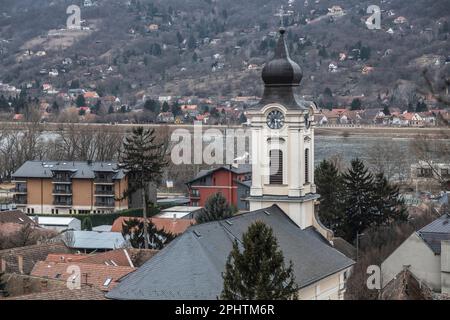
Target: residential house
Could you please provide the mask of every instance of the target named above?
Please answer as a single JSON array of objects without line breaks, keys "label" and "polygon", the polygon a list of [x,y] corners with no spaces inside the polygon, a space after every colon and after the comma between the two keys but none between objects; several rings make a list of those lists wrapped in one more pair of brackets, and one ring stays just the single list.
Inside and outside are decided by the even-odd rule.
[{"label": "residential house", "polygon": [[242,164],[237,167],[233,166],[224,166],[209,170],[201,170],[196,177],[187,183],[191,205],[203,207],[209,197],[217,193],[220,193],[227,199],[228,203],[233,205],[239,210],[249,210],[248,202],[246,199],[249,195],[251,183],[251,166],[247,164]]},{"label": "residential house", "polygon": [[175,118],[172,112],[163,112],[159,114],[158,115],[156,119],[158,123],[174,123]]},{"label": "residential house", "polygon": [[38,161],[26,161],[12,176],[13,180],[16,185],[14,200],[18,209],[30,214],[50,214],[102,213],[128,209],[128,199],[118,200],[128,188],[128,179],[126,173],[113,162],[50,161],[46,162]]},{"label": "residential house", "polygon": [[36,217],[37,220],[39,225],[43,228],[52,230],[60,232],[62,231],[69,230],[81,230],[81,222],[80,220],[76,218],[66,217],[49,217],[39,216],[41,217]]},{"label": "residential house", "polygon": [[154,217],[159,218],[163,218],[184,219],[195,219],[198,214],[202,211],[202,207],[182,206],[176,206],[161,210],[161,212]]},{"label": "residential house", "polygon": [[435,183],[440,182],[444,184],[445,180],[450,188],[450,163],[427,163],[422,161],[411,165],[411,178],[414,183]]},{"label": "residential house", "polygon": [[[90,285],[102,291],[106,292],[112,289],[116,285],[118,280],[136,270],[135,268],[124,266],[106,265],[80,262],[60,263],[42,261],[38,261],[31,272],[32,276],[50,279],[54,279],[64,281],[70,281],[76,286],[77,284]],[[73,268],[79,268],[79,274],[73,275]]]},{"label": "residential house", "polygon": [[71,251],[62,241],[55,241],[54,242],[44,243],[22,247],[3,250],[0,250],[0,272],[10,273],[29,274],[37,261],[43,261],[51,253],[70,253]]},{"label": "residential house", "polygon": [[382,274],[382,286],[385,287],[403,271],[405,266],[410,273],[422,283],[430,288],[434,293],[441,294],[450,294],[450,215],[444,214],[426,226],[414,233],[397,248],[389,257],[385,259],[381,266]]}]

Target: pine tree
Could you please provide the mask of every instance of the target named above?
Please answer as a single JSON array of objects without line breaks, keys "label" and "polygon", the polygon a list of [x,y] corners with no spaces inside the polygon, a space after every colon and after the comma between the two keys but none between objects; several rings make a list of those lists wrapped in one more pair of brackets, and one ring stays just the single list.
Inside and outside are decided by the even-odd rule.
[{"label": "pine tree", "polygon": [[[132,130],[132,135],[126,137],[119,155],[120,167],[128,172],[129,182],[129,188],[125,191],[124,197],[129,197],[133,192],[137,191],[141,192],[143,206],[144,228],[144,232],[146,235],[148,226],[147,213],[150,202],[148,191],[150,184],[156,184],[160,181],[163,170],[167,165],[166,154],[167,149],[165,143],[157,143],[154,129],[149,130],[142,127],[137,127]],[[145,248],[148,249],[148,236],[144,236]]]},{"label": "pine tree", "polygon": [[357,233],[360,233],[366,229],[372,223],[374,208],[374,194],[373,190],[374,180],[373,176],[368,170],[360,159],[351,160],[351,167],[347,172],[342,175],[343,179],[343,195],[345,215],[343,224],[339,229],[339,233],[348,241],[352,242],[356,237]]},{"label": "pine tree", "polygon": [[375,211],[373,221],[376,226],[387,225],[395,221],[407,221],[407,211],[403,199],[400,198],[398,186],[390,184],[382,172],[375,176],[374,187],[374,198],[376,210]]},{"label": "pine tree", "polygon": [[360,99],[358,98],[356,98],[352,100],[351,105],[351,109],[352,111],[357,110],[361,110],[362,104]]},{"label": "pine tree", "polygon": [[227,260],[225,272],[223,275],[224,283],[224,287],[221,295],[221,299],[228,300],[280,300],[297,299],[298,288],[295,281],[292,261],[287,268],[285,265],[283,254],[278,245],[277,240],[273,234],[272,229],[262,222],[259,221],[252,224],[243,235],[242,243],[243,251],[239,250],[239,245],[237,241],[234,242],[232,250]]},{"label": "pine tree", "polygon": [[86,106],[86,102],[84,96],[80,94],[77,98],[76,101],[76,105],[77,107],[81,107]]},{"label": "pine tree", "polygon": [[342,223],[344,218],[344,214],[342,202],[342,191],[343,183],[341,175],[335,165],[330,161],[323,160],[318,166],[315,171],[315,180],[317,188],[317,193],[321,194],[319,210],[319,215],[321,222],[325,224],[329,228],[336,231]]},{"label": "pine tree", "polygon": [[201,213],[196,217],[197,223],[205,223],[210,221],[214,221],[226,219],[233,215],[233,211],[226,199],[221,193],[216,193],[208,198],[205,204],[205,206]]},{"label": "pine tree", "polygon": [[170,107],[167,101],[164,101],[163,105],[162,106],[162,112],[168,112],[170,108]]},{"label": "pine tree", "polygon": [[87,218],[83,219],[82,224],[82,230],[87,231],[92,231],[92,227],[93,227],[91,218],[89,217],[85,217]]},{"label": "pine tree", "polygon": [[384,106],[383,113],[387,116],[391,115],[390,111],[388,106]]},{"label": "pine tree", "polygon": [[[128,240],[133,248],[141,249],[146,247],[144,227],[144,221],[137,219],[129,219],[123,222],[122,229],[122,234],[124,238]],[[166,245],[176,237],[172,234],[164,231],[164,229],[157,229],[156,225],[149,219],[147,222],[147,242],[150,248],[157,250],[161,250]]]}]

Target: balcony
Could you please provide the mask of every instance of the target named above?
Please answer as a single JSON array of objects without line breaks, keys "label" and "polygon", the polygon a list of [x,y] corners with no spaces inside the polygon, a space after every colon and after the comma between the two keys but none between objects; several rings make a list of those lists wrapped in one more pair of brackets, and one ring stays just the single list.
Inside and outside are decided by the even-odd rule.
[{"label": "balcony", "polygon": [[53,195],[72,195],[72,189],[70,188],[53,188],[53,192],[52,190]]},{"label": "balcony", "polygon": [[96,195],[94,196],[109,196],[113,197],[115,196],[115,192],[114,189],[110,190],[108,190],[96,189],[94,194]]},{"label": "balcony", "polygon": [[13,189],[12,192],[18,194],[26,194],[27,192],[27,188],[25,187],[17,187]]},{"label": "balcony", "polygon": [[13,202],[17,205],[26,205],[27,203],[27,197],[19,196],[14,196],[13,198]]},{"label": "balcony", "polygon": [[104,184],[109,185],[114,184],[114,179],[113,181],[112,177],[96,177],[94,180],[94,184]]},{"label": "balcony", "polygon": [[69,176],[54,176],[52,182],[52,183],[57,184],[70,184],[71,182],[71,177]]},{"label": "balcony", "polygon": [[53,205],[58,206],[72,206],[72,199],[60,199],[56,198],[55,200],[54,198]]},{"label": "balcony", "polygon": [[115,207],[115,201],[103,201],[99,199],[97,201],[96,199],[95,206],[98,207],[103,207],[110,208]]}]

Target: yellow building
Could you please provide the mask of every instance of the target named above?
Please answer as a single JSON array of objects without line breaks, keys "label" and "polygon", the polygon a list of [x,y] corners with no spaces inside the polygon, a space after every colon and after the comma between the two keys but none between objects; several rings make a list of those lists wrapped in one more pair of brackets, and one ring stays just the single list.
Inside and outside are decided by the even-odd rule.
[{"label": "yellow building", "polygon": [[14,192],[14,200],[18,208],[28,214],[71,214],[106,213],[124,209],[128,209],[128,200],[122,199],[124,192],[128,186],[127,174],[121,169],[117,169],[117,163],[99,162],[81,162],[77,161],[69,162],[57,162],[27,161],[12,176],[16,186]]}]

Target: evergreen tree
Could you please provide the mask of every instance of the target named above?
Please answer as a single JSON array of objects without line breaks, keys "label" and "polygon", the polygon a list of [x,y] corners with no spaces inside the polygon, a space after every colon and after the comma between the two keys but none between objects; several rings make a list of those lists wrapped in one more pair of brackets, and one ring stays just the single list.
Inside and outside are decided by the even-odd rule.
[{"label": "evergreen tree", "polygon": [[[167,165],[166,154],[166,145],[163,143],[157,143],[154,129],[149,130],[142,127],[137,127],[132,130],[132,135],[126,137],[119,155],[120,167],[129,172],[129,189],[125,191],[124,198],[128,197],[136,191],[140,191],[143,205],[144,229],[144,234],[146,234],[148,229],[147,211],[150,203],[148,189],[151,184],[156,184],[160,181],[163,170]],[[144,236],[145,243],[144,248],[148,249],[148,236]]]},{"label": "evergreen tree", "polygon": [[338,230],[338,234],[344,237],[347,241],[352,242],[356,237],[357,233],[360,233],[366,229],[373,221],[374,206],[374,194],[373,190],[374,180],[373,176],[368,170],[360,159],[351,160],[351,166],[347,172],[342,175],[343,179],[343,195],[345,215],[343,224]]},{"label": "evergreen tree", "polygon": [[403,199],[400,198],[399,189],[397,185],[391,185],[385,177],[383,173],[380,173],[375,176],[374,187],[374,193],[375,209],[373,221],[375,225],[379,226],[382,225],[388,225],[395,221],[407,221],[407,211]]},{"label": "evergreen tree", "polygon": [[87,231],[92,231],[93,225],[92,226],[92,221],[90,217],[87,217],[83,219],[82,224],[82,230]]},{"label": "evergreen tree", "polygon": [[84,96],[80,94],[80,96],[79,94],[76,100],[76,105],[77,107],[81,107],[86,106],[86,102]]},{"label": "evergreen tree", "polygon": [[141,249],[146,247],[146,242],[149,247],[156,250],[160,250],[171,241],[176,237],[172,234],[164,231],[164,229],[158,229],[153,222],[149,219],[147,219],[147,242],[145,241],[144,222],[142,219],[129,219],[125,220],[122,226],[122,234],[124,238],[128,240],[133,248]]},{"label": "evergreen tree", "polygon": [[352,100],[351,105],[351,109],[352,111],[357,110],[361,110],[361,108],[362,104],[360,99],[358,98],[356,98]]},{"label": "evergreen tree", "polygon": [[384,106],[383,112],[386,116],[391,115],[390,111],[388,106]]},{"label": "evergreen tree", "polygon": [[168,112],[170,108],[170,107],[167,101],[164,101],[163,105],[162,106],[162,112]]},{"label": "evergreen tree", "polygon": [[182,111],[180,106],[178,102],[176,101],[174,101],[171,107],[171,111],[175,117],[176,116],[183,114],[182,113]]},{"label": "evergreen tree", "polygon": [[319,210],[319,215],[321,222],[325,224],[329,228],[333,230],[338,230],[341,226],[344,219],[344,213],[342,201],[342,196],[343,180],[337,168],[331,161],[323,160],[315,170],[315,180],[317,188],[317,193],[321,195]]},{"label": "evergreen tree", "polygon": [[150,99],[145,101],[144,107],[145,109],[151,111],[149,112],[159,113],[161,106],[160,108],[160,103],[156,100]]},{"label": "evergreen tree", "polygon": [[237,241],[234,242],[232,250],[227,260],[225,272],[223,276],[224,282],[224,287],[221,295],[221,299],[228,300],[280,300],[297,299],[298,286],[295,283],[292,261],[287,268],[285,265],[283,254],[279,247],[276,239],[271,228],[262,222],[258,221],[251,225],[243,236],[242,243],[243,251],[241,252]]},{"label": "evergreen tree", "polygon": [[418,102],[417,103],[416,108],[416,112],[424,112],[428,111],[428,109],[426,103],[424,101],[420,101]]},{"label": "evergreen tree", "polygon": [[108,109],[108,114],[113,114],[114,112],[114,108],[111,104]]},{"label": "evergreen tree", "polygon": [[225,197],[220,193],[216,193],[208,198],[205,204],[205,206],[201,213],[197,217],[196,219],[198,223],[203,223],[211,221],[221,220],[226,219],[232,216],[233,212]]}]

